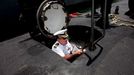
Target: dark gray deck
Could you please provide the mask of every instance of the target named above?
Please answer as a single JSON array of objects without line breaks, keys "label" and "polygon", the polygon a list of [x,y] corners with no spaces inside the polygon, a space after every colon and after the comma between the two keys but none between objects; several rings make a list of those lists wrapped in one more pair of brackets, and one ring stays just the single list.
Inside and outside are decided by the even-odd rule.
[{"label": "dark gray deck", "polygon": [[[130,27],[122,26],[118,27],[109,29],[106,30],[106,34],[104,38],[97,43],[103,47],[103,51],[102,52],[94,62],[88,66],[86,66],[86,65],[89,60],[84,54],[72,63],[69,62],[59,56],[51,51],[51,49],[50,49],[36,41],[32,39],[27,39],[30,38],[30,37],[28,33],[18,37],[5,41],[0,43],[0,75],[12,75],[16,74],[21,75],[29,75],[25,73],[34,73],[31,75],[133,75],[134,73],[134,56],[133,58],[134,50],[134,28]],[[121,1],[114,4],[113,3],[113,8],[117,3],[120,7],[120,15],[124,18],[126,18],[130,20],[127,16],[123,15],[124,12],[127,11],[127,0],[121,0]],[[88,51],[88,53],[91,57],[92,59],[98,53],[99,49],[98,49],[94,51]],[[85,20],[84,20],[83,20],[85,24],[85,21],[87,22],[86,24],[89,24],[89,22]],[[78,22],[76,23],[81,23],[78,19]]]}]

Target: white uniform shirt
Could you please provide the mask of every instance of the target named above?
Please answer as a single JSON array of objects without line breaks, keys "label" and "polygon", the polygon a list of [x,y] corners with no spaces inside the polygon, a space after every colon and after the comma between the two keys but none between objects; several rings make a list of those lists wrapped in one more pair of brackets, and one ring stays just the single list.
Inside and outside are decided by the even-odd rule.
[{"label": "white uniform shirt", "polygon": [[70,51],[78,50],[78,49],[74,44],[70,44],[67,40],[67,44],[65,46],[61,45],[57,40],[56,42],[52,47],[52,51],[56,52],[56,53],[62,57],[63,57],[67,54],[70,54],[72,52]]}]

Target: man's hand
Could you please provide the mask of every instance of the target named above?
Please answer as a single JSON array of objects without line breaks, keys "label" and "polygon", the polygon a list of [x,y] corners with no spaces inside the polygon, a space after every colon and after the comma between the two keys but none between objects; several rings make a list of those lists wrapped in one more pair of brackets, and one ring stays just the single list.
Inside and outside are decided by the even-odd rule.
[{"label": "man's hand", "polygon": [[68,60],[75,56],[75,55],[79,55],[83,53],[82,52],[81,50],[75,50],[74,52],[73,50],[71,54],[67,54],[63,57]]},{"label": "man's hand", "polygon": [[82,50],[76,50],[71,53],[74,55],[81,54],[82,52]]}]

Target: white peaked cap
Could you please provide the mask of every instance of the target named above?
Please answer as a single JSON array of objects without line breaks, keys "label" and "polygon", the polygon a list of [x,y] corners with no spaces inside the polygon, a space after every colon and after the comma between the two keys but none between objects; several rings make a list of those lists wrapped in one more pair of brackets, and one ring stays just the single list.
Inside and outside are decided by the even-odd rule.
[{"label": "white peaked cap", "polygon": [[60,30],[54,33],[54,36],[59,35],[66,34],[64,33],[68,30],[66,29],[62,29],[64,30]]}]

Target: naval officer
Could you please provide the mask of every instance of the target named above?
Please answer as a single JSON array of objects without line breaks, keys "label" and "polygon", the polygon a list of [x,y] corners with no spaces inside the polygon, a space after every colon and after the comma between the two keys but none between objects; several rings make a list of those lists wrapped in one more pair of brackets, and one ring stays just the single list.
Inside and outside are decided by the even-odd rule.
[{"label": "naval officer", "polygon": [[52,47],[52,51],[53,51],[62,57],[68,60],[72,60],[72,58],[73,58],[80,55],[84,52],[83,49],[79,49],[73,44],[71,44],[67,38],[68,37],[67,30],[68,29],[64,29],[59,31],[58,30],[55,34],[54,32],[54,36],[58,36],[57,40]]}]

